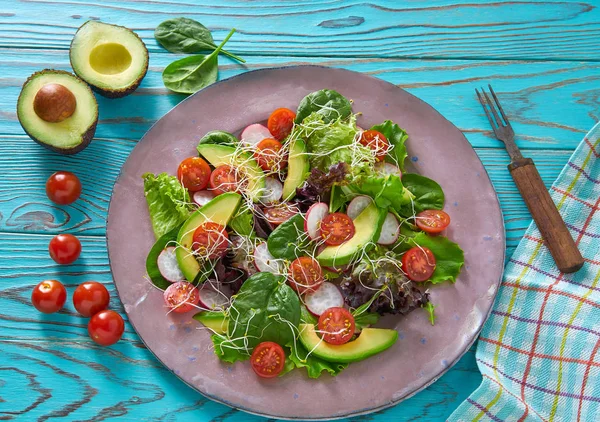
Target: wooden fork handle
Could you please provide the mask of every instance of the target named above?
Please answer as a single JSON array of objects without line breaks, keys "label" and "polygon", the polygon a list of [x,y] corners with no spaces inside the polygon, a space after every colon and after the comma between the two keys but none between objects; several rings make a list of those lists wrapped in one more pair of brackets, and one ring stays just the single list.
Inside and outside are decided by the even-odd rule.
[{"label": "wooden fork handle", "polygon": [[546,244],[560,271],[564,273],[572,273],[577,271],[583,266],[584,260],[542,180],[533,161],[529,158],[521,158],[511,163],[508,168]]}]

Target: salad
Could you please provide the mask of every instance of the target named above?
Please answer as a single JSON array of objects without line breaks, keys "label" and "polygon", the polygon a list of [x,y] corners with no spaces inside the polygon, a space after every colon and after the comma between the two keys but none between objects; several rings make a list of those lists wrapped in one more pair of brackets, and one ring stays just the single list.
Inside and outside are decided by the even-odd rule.
[{"label": "salad", "polygon": [[325,89],[307,95],[294,111],[284,108],[274,110],[266,124],[256,123],[245,128],[238,137],[223,131],[210,131],[197,144],[198,155],[184,159],[174,174],[144,174],[144,189],[156,242],[148,254],[146,266],[149,280],[163,291],[167,312],[192,313],[200,328],[210,330],[216,356],[227,363],[248,360],[259,377],[277,377],[297,368],[305,368],[309,377],[316,378],[325,373],[335,376],[352,362],[360,361],[390,348],[399,336],[395,330],[373,327],[383,314],[405,315],[421,307],[434,325],[435,316],[428,289],[441,282],[455,282],[465,260],[461,248],[442,234],[451,221],[444,208],[444,192],[438,183],[424,176],[405,171],[407,133],[389,119],[366,130],[356,125],[358,114],[352,110],[352,102],[336,91]]}]

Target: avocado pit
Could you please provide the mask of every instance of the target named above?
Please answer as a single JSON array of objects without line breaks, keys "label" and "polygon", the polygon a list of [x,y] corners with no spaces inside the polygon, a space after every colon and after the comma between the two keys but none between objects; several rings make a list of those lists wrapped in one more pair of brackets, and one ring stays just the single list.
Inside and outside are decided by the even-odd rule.
[{"label": "avocado pit", "polygon": [[35,96],[33,104],[34,110],[37,116],[43,120],[50,123],[56,123],[61,122],[73,115],[75,111],[77,103],[75,96],[70,90],[63,85],[55,83],[50,83],[41,87]]}]

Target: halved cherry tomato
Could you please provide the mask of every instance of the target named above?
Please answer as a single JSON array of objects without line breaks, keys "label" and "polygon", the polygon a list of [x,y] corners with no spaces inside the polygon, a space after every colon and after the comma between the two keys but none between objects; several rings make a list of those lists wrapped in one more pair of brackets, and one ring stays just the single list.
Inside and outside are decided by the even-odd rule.
[{"label": "halved cherry tomato", "polygon": [[317,290],[324,281],[321,266],[316,260],[310,257],[299,257],[290,263],[289,275],[288,279],[290,286],[300,294]]},{"label": "halved cherry tomato", "polygon": [[402,258],[402,269],[410,280],[418,282],[423,282],[429,279],[432,275],[436,266],[436,260],[431,250],[425,247],[414,247],[405,252]]},{"label": "halved cherry tomato", "polygon": [[366,130],[361,133],[361,137],[359,141],[361,144],[373,150],[378,161],[383,161],[389,149],[389,143],[387,139],[381,132],[374,130]]},{"label": "halved cherry tomato", "polygon": [[185,313],[195,309],[199,302],[199,293],[197,288],[190,283],[185,281],[181,281],[172,284],[165,290],[163,295],[164,301],[167,307],[174,312],[179,313]]},{"label": "halved cherry tomato", "polygon": [[103,310],[93,315],[88,324],[88,335],[98,344],[104,346],[109,346],[117,342],[121,337],[124,331],[124,322],[122,317],[117,312],[110,310]]},{"label": "halved cherry tomato", "polygon": [[234,192],[239,191],[242,184],[238,176],[238,172],[232,167],[225,164],[214,169],[210,177],[209,185],[212,191],[217,195],[228,192]]},{"label": "halved cherry tomato", "polygon": [[67,293],[63,284],[55,280],[46,280],[41,282],[33,289],[31,299],[33,306],[39,311],[48,314],[59,311],[63,306],[67,297]]},{"label": "halved cherry tomato", "polygon": [[178,167],[177,176],[178,180],[191,192],[194,192],[206,189],[211,173],[208,163],[203,159],[199,157],[190,157],[183,160]]},{"label": "halved cherry tomato", "polygon": [[285,361],[285,354],[282,348],[279,344],[268,341],[260,343],[256,346],[251,356],[251,365],[256,374],[264,378],[272,378],[277,376],[283,369]]},{"label": "halved cherry tomato", "polygon": [[278,225],[286,221],[290,218],[299,213],[299,210],[296,206],[284,204],[280,204],[278,205],[272,206],[264,208],[264,215],[268,222],[274,225]]},{"label": "halved cherry tomato", "polygon": [[214,259],[224,256],[227,251],[229,243],[229,238],[227,233],[225,227],[217,223],[211,222],[205,222],[196,229],[193,235],[193,237],[191,249],[203,258]]},{"label": "halved cherry tomato", "polygon": [[283,140],[291,133],[296,115],[293,111],[286,108],[280,108],[273,111],[268,120],[267,126],[269,130],[276,140]]},{"label": "halved cherry tomato", "polygon": [[89,281],[81,284],[76,288],[73,294],[73,304],[78,313],[85,317],[90,317],[102,310],[107,309],[109,304],[110,298],[109,292],[103,284],[93,281]]},{"label": "halved cherry tomato", "polygon": [[78,177],[73,173],[65,171],[59,171],[52,174],[48,179],[46,183],[46,193],[49,199],[57,204],[64,205],[71,204],[79,198],[82,190],[82,186]]},{"label": "halved cherry tomato", "polygon": [[339,345],[347,343],[353,337],[355,330],[355,320],[351,313],[346,309],[342,307],[333,307],[328,309],[319,317],[318,328],[324,341],[330,344]]},{"label": "halved cherry tomato", "polygon": [[82,247],[78,238],[70,234],[60,234],[51,239],[49,246],[49,255],[57,264],[71,264],[79,257]]},{"label": "halved cherry tomato", "polygon": [[327,245],[334,246],[340,245],[354,236],[355,232],[355,227],[352,219],[345,214],[341,213],[333,213],[326,216],[322,221],[320,226],[321,230],[321,236]]},{"label": "halved cherry tomato", "polygon": [[439,210],[425,210],[416,215],[416,225],[422,230],[428,233],[433,234],[437,234],[443,231],[449,226],[450,222],[450,216],[446,212]]},{"label": "halved cherry tomato", "polygon": [[255,153],[253,154],[256,161],[263,170],[269,172],[278,172],[287,166],[287,161],[286,161],[282,151],[283,145],[277,140],[270,138],[265,138],[257,144]]}]

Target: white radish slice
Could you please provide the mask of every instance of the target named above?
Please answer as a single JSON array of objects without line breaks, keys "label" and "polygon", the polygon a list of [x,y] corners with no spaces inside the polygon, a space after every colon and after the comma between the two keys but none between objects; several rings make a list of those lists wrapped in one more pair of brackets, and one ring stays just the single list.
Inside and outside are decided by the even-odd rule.
[{"label": "white radish slice", "polygon": [[399,236],[400,226],[396,218],[392,213],[388,213],[383,223],[381,233],[377,241],[377,243],[384,245],[390,245],[396,242]]},{"label": "white radish slice", "polygon": [[163,277],[168,281],[172,283],[185,280],[184,276],[178,265],[178,264],[175,252],[175,247],[167,247],[160,253],[157,259],[157,265],[160,272]]},{"label": "white radish slice", "polygon": [[248,146],[253,147],[257,145],[261,140],[268,138],[273,138],[268,128],[260,124],[256,123],[248,126],[242,131],[241,136],[241,142]]},{"label": "white radish slice", "polygon": [[268,204],[276,202],[282,197],[283,191],[283,187],[282,183],[278,180],[272,177],[265,177],[265,185],[264,189],[262,193],[261,202],[265,204]]},{"label": "white radish slice", "polygon": [[342,307],[344,304],[344,299],[338,287],[332,283],[328,282],[324,282],[315,292],[307,293],[305,296],[304,301],[307,308],[312,314],[319,316],[331,307]]},{"label": "white radish slice", "polygon": [[282,262],[273,257],[269,251],[266,242],[263,242],[256,246],[254,253],[254,262],[257,269],[261,272],[269,272],[273,273],[278,274],[282,273],[283,269]]},{"label": "white radish slice", "polygon": [[193,194],[192,198],[195,203],[201,207],[205,205],[212,200],[215,196],[213,192],[206,190],[201,190],[203,191],[198,191]]},{"label": "white radish slice", "polygon": [[385,162],[385,163],[380,162],[375,165],[375,170],[385,175],[395,175],[402,178],[402,174],[400,170],[396,165],[389,163]]},{"label": "white radish slice", "polygon": [[371,204],[372,200],[369,196],[361,195],[351,200],[347,208],[347,215],[353,220],[358,217],[359,214]]},{"label": "white radish slice", "polygon": [[318,240],[320,237],[320,228],[321,222],[329,213],[329,206],[325,203],[319,202],[312,205],[308,210],[306,214],[304,225],[304,229],[308,234],[311,240]]},{"label": "white radish slice", "polygon": [[198,290],[199,294],[199,305],[206,309],[215,310],[222,310],[230,304],[230,298],[224,293],[219,290],[213,285],[209,284],[204,285],[203,287]]}]

